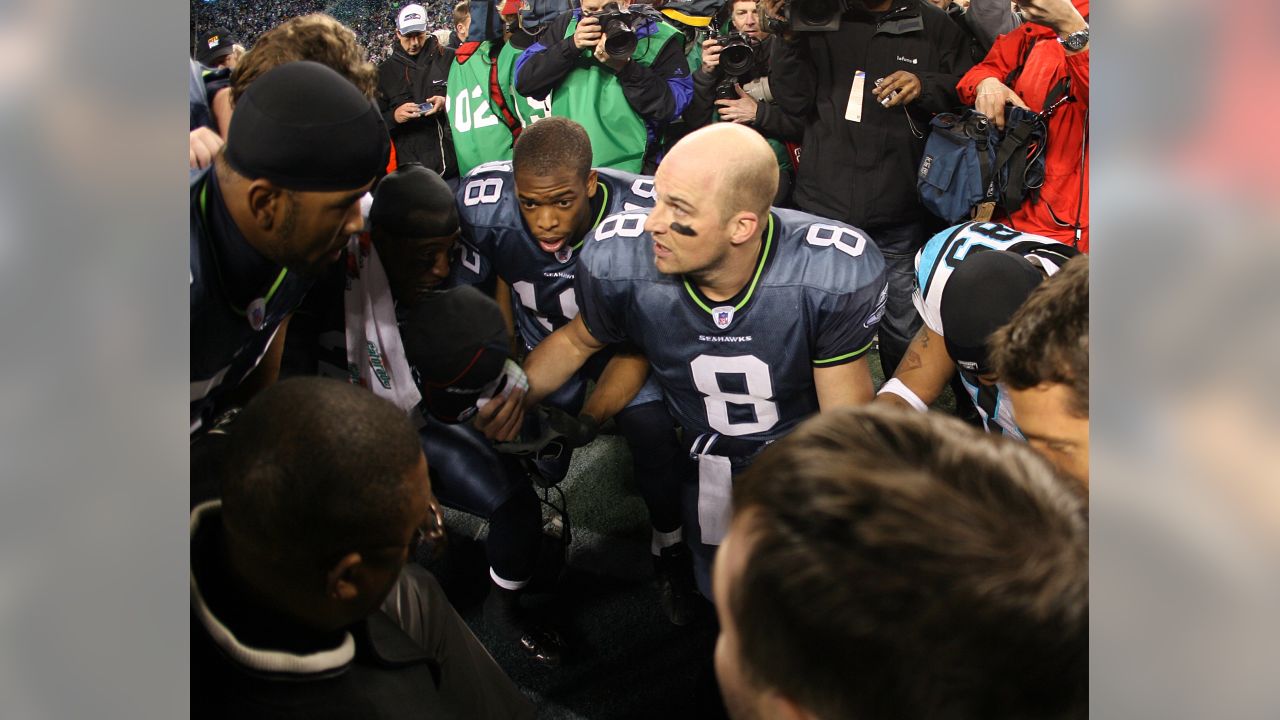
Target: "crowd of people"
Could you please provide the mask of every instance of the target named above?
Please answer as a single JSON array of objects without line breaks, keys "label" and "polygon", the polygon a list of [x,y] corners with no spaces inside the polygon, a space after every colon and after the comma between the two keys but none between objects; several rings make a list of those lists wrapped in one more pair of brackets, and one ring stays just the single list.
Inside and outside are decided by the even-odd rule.
[{"label": "crowd of people", "polygon": [[[638,3],[501,0],[448,7],[341,2],[291,15],[287,3],[268,4],[201,35],[191,64],[191,408],[193,715],[215,717],[459,716],[530,717],[535,711],[465,626],[423,564],[446,545],[442,505],[488,522],[485,625],[530,662],[556,668],[566,650],[559,630],[530,603],[546,533],[537,489],[558,485],[576,451],[608,428],[624,437],[650,524],[656,602],[670,623],[685,627],[713,606],[720,633],[713,664],[730,717],[1084,717],[1088,706],[1088,0],[852,0],[832,13],[804,0]],[[930,123],[948,113],[978,118],[1016,138],[1026,112],[1041,134],[1006,182],[1023,182],[1016,205],[979,203],[959,222],[932,214],[920,197],[931,175]],[[245,28],[254,34],[242,56],[223,46]],[[935,406],[950,384],[958,419]],[[392,41],[375,67],[368,38]]]},{"label": "crowd of people", "polygon": [[[268,2],[246,2],[238,0],[191,0],[190,6],[193,25],[193,42],[197,42],[201,34],[216,28],[226,29],[249,49],[260,35],[290,18],[318,12],[329,14],[354,31],[370,62],[378,63],[390,55],[395,44],[395,35],[391,27],[401,3],[390,0],[274,0]],[[428,1],[423,4],[430,28],[452,28],[452,3],[442,0]]]}]

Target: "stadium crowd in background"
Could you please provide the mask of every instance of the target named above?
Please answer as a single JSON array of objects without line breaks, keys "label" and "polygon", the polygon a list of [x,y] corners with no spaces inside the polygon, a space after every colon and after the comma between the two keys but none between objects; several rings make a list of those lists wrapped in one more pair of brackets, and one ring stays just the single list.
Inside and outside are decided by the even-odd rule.
[{"label": "stadium crowd in background", "polygon": [[[811,0],[683,0],[650,4],[555,0],[448,2],[193,1],[190,70],[191,411],[193,655],[203,667],[193,715],[242,718],[289,706],[294,716],[528,717],[532,711],[423,569],[447,544],[441,505],[487,522],[486,644],[556,668],[569,650],[558,621],[535,609],[544,557],[570,542],[564,508],[544,503],[600,433],[623,435],[650,523],[655,603],[674,626],[718,621],[715,673],[730,717],[1083,717],[1087,697],[1088,347],[1088,0],[845,0],[834,12]],[[945,164],[950,193],[991,162],[960,217],[947,217],[925,197]],[[944,158],[941,131],[960,123],[986,133]],[[950,382],[955,406],[939,407]]]}]

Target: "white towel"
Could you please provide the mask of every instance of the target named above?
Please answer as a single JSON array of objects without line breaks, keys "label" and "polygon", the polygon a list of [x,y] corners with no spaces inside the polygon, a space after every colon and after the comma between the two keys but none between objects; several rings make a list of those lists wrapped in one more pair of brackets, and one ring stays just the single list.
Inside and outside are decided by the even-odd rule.
[{"label": "white towel", "polygon": [[348,281],[344,299],[346,323],[346,351],[351,379],[408,412],[417,406],[421,397],[413,381],[396,320],[394,305],[387,277],[371,241],[366,223],[366,230],[351,237],[348,246]]}]

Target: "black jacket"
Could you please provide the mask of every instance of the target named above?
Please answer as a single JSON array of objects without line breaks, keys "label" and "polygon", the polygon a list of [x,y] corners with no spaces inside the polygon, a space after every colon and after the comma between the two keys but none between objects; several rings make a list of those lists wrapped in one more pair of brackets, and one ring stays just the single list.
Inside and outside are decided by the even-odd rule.
[{"label": "black jacket", "polygon": [[379,65],[378,103],[394,144],[398,164],[418,162],[447,178],[456,177],[458,173],[447,115],[443,112],[397,124],[394,118],[394,110],[405,102],[422,103],[429,97],[448,94],[445,87],[455,51],[441,46],[435,37],[429,35],[423,48],[416,57],[410,57],[398,43],[394,44],[393,54]]},{"label": "black jacket", "polygon": [[[314,638],[314,642],[283,618],[271,623],[274,615],[259,608],[246,615],[244,609],[253,607],[250,600],[230,589],[229,571],[218,557],[222,531],[220,511],[207,506],[196,511],[197,524],[192,533],[191,558],[193,581],[190,627],[191,647],[191,717],[211,720],[236,719],[308,720],[360,718],[404,719],[457,717],[445,704],[438,689],[442,668],[391,619],[379,610],[342,632]],[[279,644],[250,643],[214,612],[214,601],[237,617],[254,617],[255,633],[279,635]],[[309,642],[305,650],[298,646],[304,639]]]},{"label": "black jacket", "polygon": [[[961,76],[972,66],[966,36],[945,13],[923,0],[899,0],[885,13],[870,13],[859,2],[842,17],[840,28],[833,32],[797,33],[794,42],[775,42],[771,66],[771,86],[779,109],[805,118],[806,126],[794,199],[803,210],[866,228],[898,224],[929,216],[919,202],[915,179],[932,115],[959,107],[956,86]],[[915,74],[921,82],[921,96],[906,108],[883,108],[871,92],[876,79],[886,77],[900,69]],[[861,122],[857,123],[844,119],[854,76],[858,69],[867,72]]]},{"label": "black jacket", "polygon": [[[724,72],[718,67],[710,73],[704,73],[701,66],[693,73],[694,94],[683,116],[691,129],[699,128],[711,122],[712,114],[715,109],[715,87],[727,79]],[[759,102],[753,127],[766,137],[782,141],[801,142],[805,124],[801,117],[784,112],[774,103]],[[747,81],[769,76],[769,61],[774,43],[781,42],[776,36],[770,35],[755,50],[756,64],[750,76],[741,79],[744,85]]]}]

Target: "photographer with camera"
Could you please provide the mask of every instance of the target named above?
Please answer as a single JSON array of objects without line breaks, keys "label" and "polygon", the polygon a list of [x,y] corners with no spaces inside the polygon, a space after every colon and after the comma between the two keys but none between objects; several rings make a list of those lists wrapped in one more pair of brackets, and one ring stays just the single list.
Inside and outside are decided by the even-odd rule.
[{"label": "photographer with camera", "polygon": [[800,143],[805,125],[800,117],[785,113],[774,103],[769,84],[769,58],[774,37],[762,30],[756,0],[730,0],[712,20],[710,37],[702,42],[701,65],[693,75],[694,95],[683,116],[691,131],[718,120],[750,125],[766,138],[779,161],[779,186],[773,205],[783,205],[790,199],[793,171],[785,142]]},{"label": "photographer with camera", "polygon": [[931,115],[960,107],[954,84],[972,65],[966,36],[946,14],[925,0],[762,0],[767,30],[783,33],[771,57],[771,85],[779,110],[805,119],[804,139],[793,201],[804,211],[852,224],[866,231],[885,256],[889,281],[886,313],[879,325],[880,357],[887,376],[892,374],[922,322],[911,300],[914,281],[914,255],[941,225],[920,203],[915,183]]},{"label": "photographer with camera", "polygon": [[567,11],[551,23],[515,63],[515,92],[540,101],[550,95],[552,114],[574,120],[586,128],[594,150],[593,166],[652,174],[657,164],[664,128],[682,114],[692,94],[692,83],[680,32],[663,22],[660,14],[645,5],[628,6],[627,1],[583,0],[581,8]]}]

